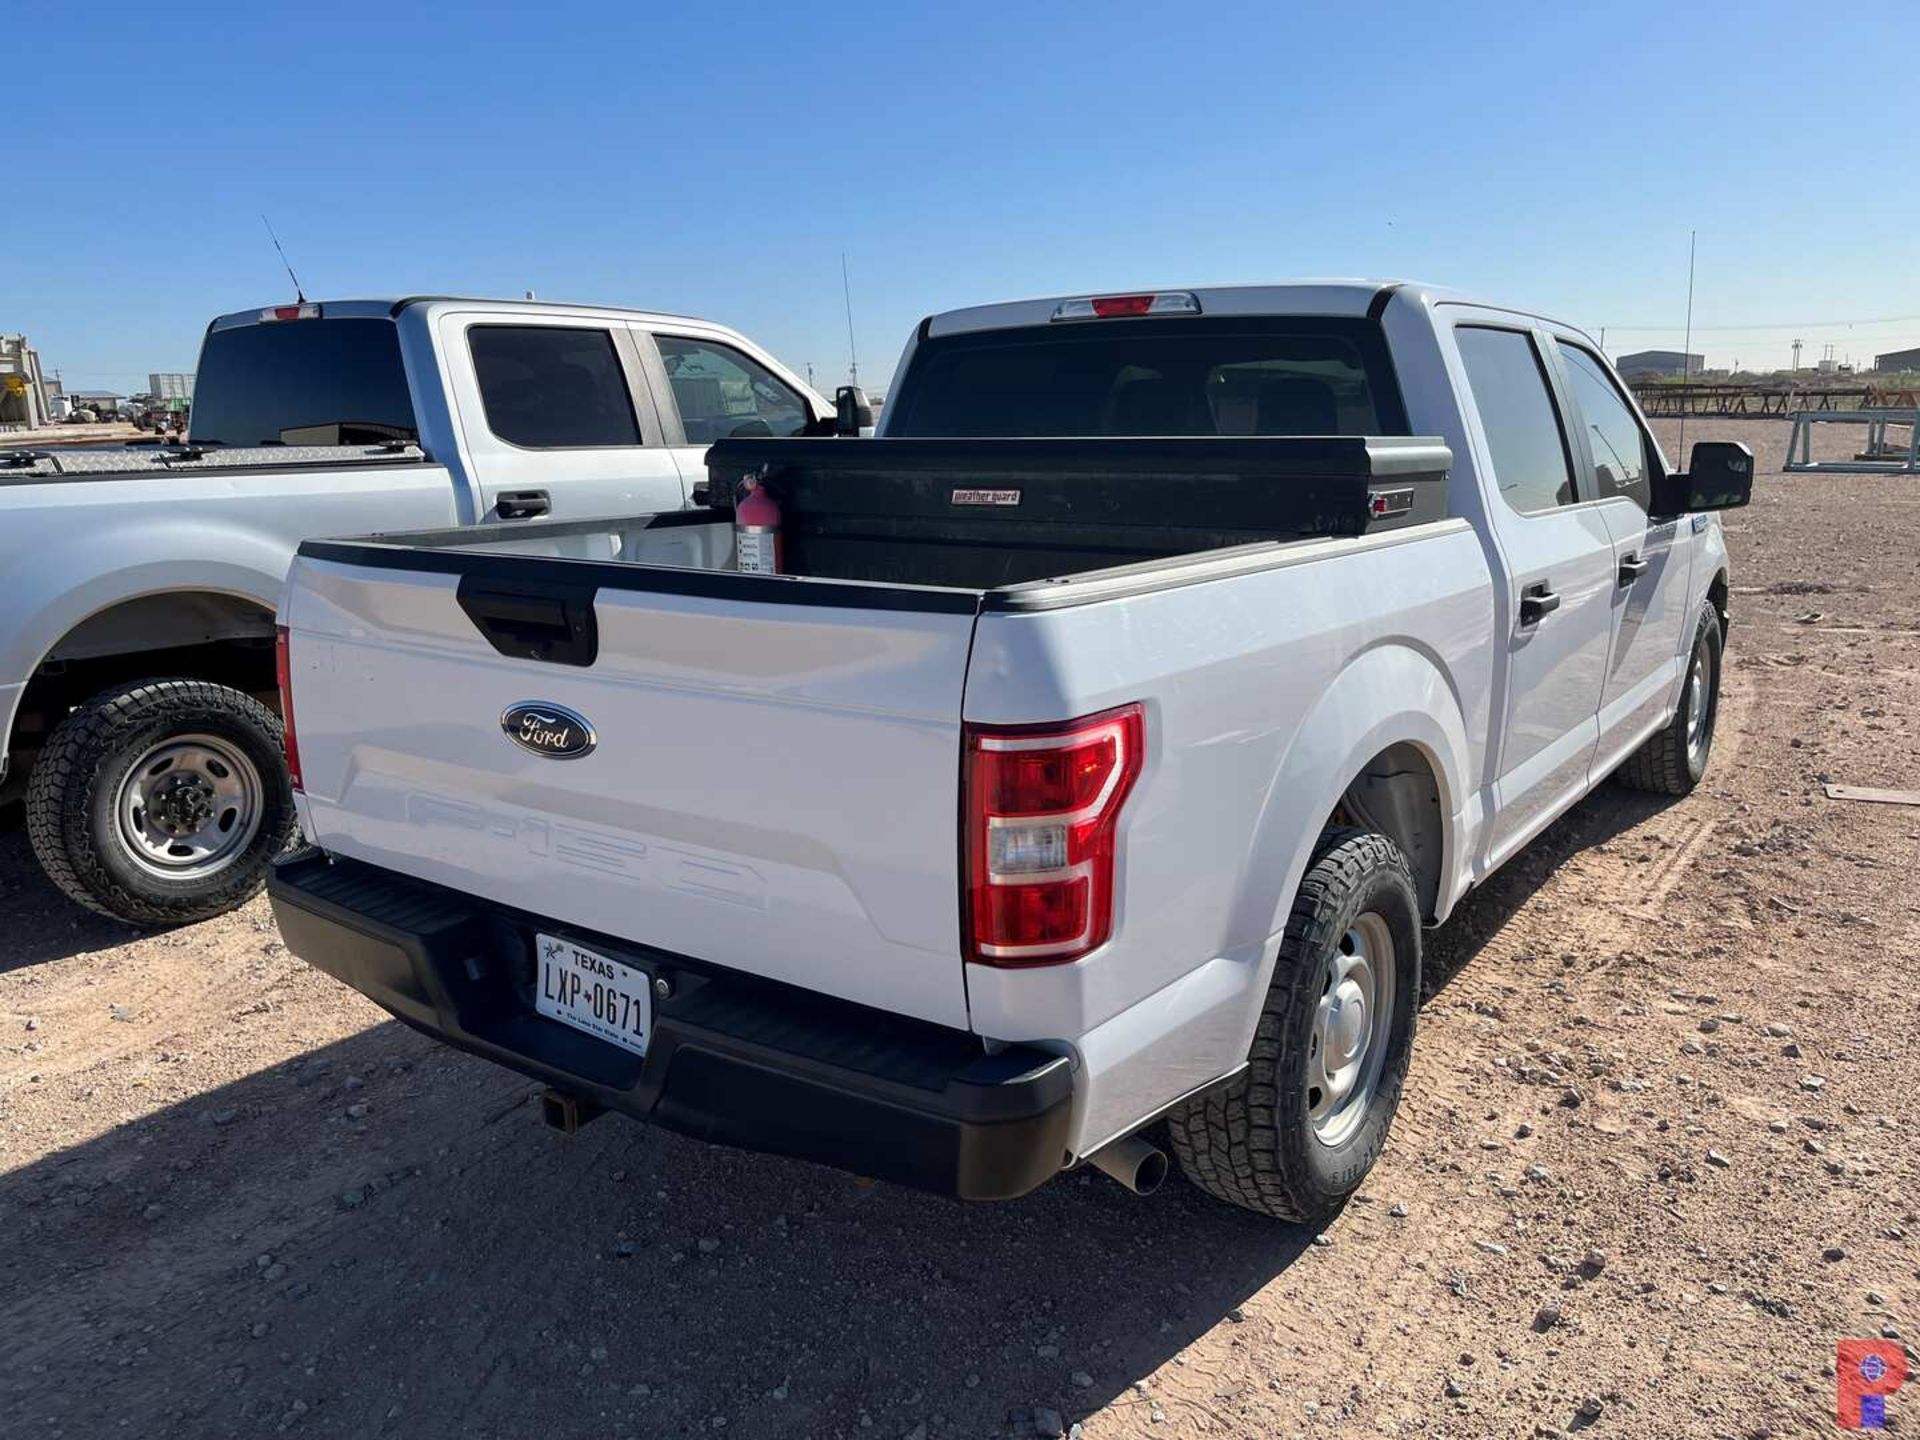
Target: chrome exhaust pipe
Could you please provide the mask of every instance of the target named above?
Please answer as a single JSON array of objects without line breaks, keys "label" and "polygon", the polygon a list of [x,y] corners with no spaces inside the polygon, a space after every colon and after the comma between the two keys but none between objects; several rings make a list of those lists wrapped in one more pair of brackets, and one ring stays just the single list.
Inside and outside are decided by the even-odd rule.
[{"label": "chrome exhaust pipe", "polygon": [[1167,1176],[1169,1163],[1164,1152],[1135,1135],[1114,1141],[1087,1157],[1088,1161],[1136,1195],[1150,1195],[1159,1188]]}]

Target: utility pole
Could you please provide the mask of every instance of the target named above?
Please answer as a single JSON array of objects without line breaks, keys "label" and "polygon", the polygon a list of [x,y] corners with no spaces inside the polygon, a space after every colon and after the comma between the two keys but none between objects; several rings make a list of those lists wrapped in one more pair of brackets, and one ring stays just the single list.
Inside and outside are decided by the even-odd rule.
[{"label": "utility pole", "polygon": [[1797,374],[1800,367],[1800,359],[1803,343],[1801,339],[1797,338],[1792,341],[1792,373]]}]

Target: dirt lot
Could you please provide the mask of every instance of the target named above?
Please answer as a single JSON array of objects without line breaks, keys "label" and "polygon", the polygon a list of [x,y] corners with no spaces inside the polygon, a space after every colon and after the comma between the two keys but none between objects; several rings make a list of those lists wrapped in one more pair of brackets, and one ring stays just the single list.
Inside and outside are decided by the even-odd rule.
[{"label": "dirt lot", "polygon": [[[1692,423],[1690,438],[1741,437],[1763,452],[1756,503],[1729,521],[1737,578],[1726,700],[1710,781],[1678,805],[1603,788],[1472,898],[1431,943],[1427,1000],[1407,1097],[1386,1156],[1358,1202],[1319,1234],[1220,1209],[1178,1182],[1141,1201],[1100,1176],[1070,1175],[1019,1204],[971,1209],[795,1163],[724,1152],[610,1118],[569,1141],[538,1128],[529,1083],[434,1047],[288,956],[263,905],[180,933],[143,937],[79,914],[37,877],[20,834],[0,835],[0,1426],[9,1436],[776,1436],[994,1436],[1084,1424],[1085,1435],[1536,1436],[1796,1436],[1831,1432],[1835,1338],[1920,1333],[1919,809],[1828,801],[1820,782],[1920,787],[1920,480],[1775,476],[1785,427]],[[1920,1386],[1889,1404],[1900,1430],[1920,1425]]]}]

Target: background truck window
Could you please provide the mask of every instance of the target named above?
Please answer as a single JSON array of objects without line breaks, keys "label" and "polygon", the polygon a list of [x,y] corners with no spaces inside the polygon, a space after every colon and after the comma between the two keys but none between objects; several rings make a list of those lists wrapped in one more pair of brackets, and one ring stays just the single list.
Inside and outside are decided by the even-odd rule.
[{"label": "background truck window", "polygon": [[1372,322],[1325,318],[1183,319],[1071,322],[930,339],[918,347],[888,422],[889,435],[910,437],[1205,436],[1404,434],[1407,426],[1383,341]]},{"label": "background truck window", "polygon": [[1598,361],[1581,348],[1556,341],[1570,381],[1574,403],[1581,413],[1594,463],[1594,496],[1625,495],[1645,510],[1651,504],[1650,445],[1639,424]]},{"label": "background truck window", "polygon": [[1576,495],[1567,445],[1542,365],[1530,335],[1513,330],[1460,326],[1455,332],[1471,389],[1485,432],[1498,490],[1511,508],[1523,515],[1575,503]]},{"label": "background truck window", "polygon": [[742,352],[714,342],[662,335],[656,339],[688,444],[703,444],[733,436],[789,437],[801,434],[812,418],[811,410],[800,394]]},{"label": "background truck window", "polygon": [[469,342],[489,429],[510,444],[532,449],[633,447],[642,444],[626,380],[609,331],[589,328],[486,325],[469,330]]},{"label": "background truck window", "polygon": [[369,445],[419,437],[394,323],[384,318],[321,319],[249,324],[210,332],[202,348],[190,427],[192,442],[236,447],[270,445]]}]

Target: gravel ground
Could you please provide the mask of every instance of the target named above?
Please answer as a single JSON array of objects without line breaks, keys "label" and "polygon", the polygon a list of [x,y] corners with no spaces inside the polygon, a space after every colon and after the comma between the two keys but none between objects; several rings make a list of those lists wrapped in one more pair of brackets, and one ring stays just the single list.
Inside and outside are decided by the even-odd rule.
[{"label": "gravel ground", "polygon": [[[1709,782],[1677,805],[1605,787],[1508,866],[1431,939],[1428,998],[1405,1102],[1384,1160],[1355,1204],[1319,1233],[1212,1206],[1180,1182],[1142,1201],[1097,1175],[1069,1175],[1018,1204],[968,1208],[797,1163],[722,1151],[610,1118],[569,1140],[538,1128],[530,1084],[418,1038],[286,953],[263,902],[190,930],[144,936],[80,914],[38,878],[21,834],[0,835],[0,1408],[7,1436],[997,1436],[1009,1434],[1371,1436],[1797,1436],[1831,1431],[1836,1338],[1920,1333],[1920,1054],[1920,898],[1913,887],[1920,809],[1828,801],[1820,782],[1920,787],[1920,480],[1775,476],[1785,427],[1691,422],[1689,438],[1742,437],[1762,453],[1755,505],[1728,521],[1737,582],[1725,705]],[[1920,1389],[1891,1401],[1895,1422],[1920,1420]]]}]

